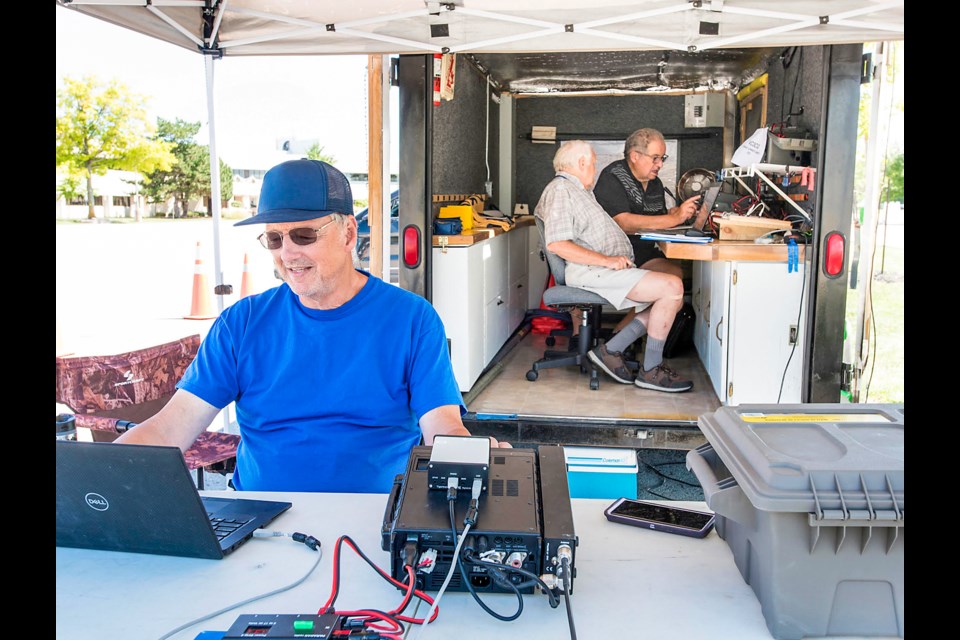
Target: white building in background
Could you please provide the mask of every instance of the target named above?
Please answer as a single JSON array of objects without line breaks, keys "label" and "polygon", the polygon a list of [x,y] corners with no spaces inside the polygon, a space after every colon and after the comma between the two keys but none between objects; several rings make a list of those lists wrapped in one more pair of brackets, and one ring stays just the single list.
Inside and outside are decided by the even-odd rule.
[{"label": "white building in background", "polygon": [[[226,212],[249,213],[257,207],[263,177],[270,168],[288,160],[306,157],[307,151],[320,140],[278,139],[276,149],[268,151],[258,151],[238,158],[236,154],[221,158],[233,170],[233,198],[225,204]],[[93,184],[95,203],[94,209],[98,218],[136,218],[138,210],[142,217],[171,216],[174,210],[172,199],[164,204],[148,204],[140,193],[139,183],[142,177],[138,172],[109,170],[105,176],[93,176]],[[79,197],[69,202],[60,196],[59,187],[63,176],[57,172],[56,219],[86,219],[88,215],[85,181],[81,181]],[[366,167],[352,169],[337,165],[349,179],[354,200],[366,202],[368,195],[368,178]],[[206,204],[201,197],[191,204],[188,210],[206,212]],[[391,188],[396,188],[396,176],[391,176]]]},{"label": "white building in background", "polygon": [[[139,194],[141,175],[136,172],[111,170],[104,176],[93,176],[92,182],[95,201],[94,211],[98,217],[124,218],[132,218],[136,216],[136,209],[144,207],[144,198]],[[56,178],[57,192],[56,219],[87,219],[88,209],[86,198],[86,180],[81,178],[79,186],[80,196],[68,202],[60,194],[60,185],[64,177],[57,171]]]}]

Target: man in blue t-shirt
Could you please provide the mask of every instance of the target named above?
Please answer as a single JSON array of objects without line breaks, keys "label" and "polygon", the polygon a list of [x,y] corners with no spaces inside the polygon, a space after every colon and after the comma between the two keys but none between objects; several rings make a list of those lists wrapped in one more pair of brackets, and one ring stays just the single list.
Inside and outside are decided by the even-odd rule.
[{"label": "man in blue t-shirt", "polygon": [[[116,442],[173,445],[186,450],[225,406],[234,401],[241,436],[233,482],[237,490],[355,492],[388,492],[396,475],[404,472],[410,449],[422,440],[429,446],[436,435],[470,435],[460,419],[466,410],[450,364],[444,328],[436,311],[424,298],[386,283],[353,266],[357,232],[350,184],[344,175],[326,162],[303,159],[285,162],[271,169],[264,177],[257,214],[236,225],[263,223],[267,227],[258,239],[272,254],[277,275],[285,282],[278,287],[237,301],[217,317],[169,403],[157,414],[123,435]],[[492,446],[511,446],[493,439]]]}]

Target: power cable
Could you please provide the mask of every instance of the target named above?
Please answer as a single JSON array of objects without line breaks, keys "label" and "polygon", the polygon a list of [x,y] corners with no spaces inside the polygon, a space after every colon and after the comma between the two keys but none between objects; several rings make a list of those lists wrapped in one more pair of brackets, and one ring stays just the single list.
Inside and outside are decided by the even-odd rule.
[{"label": "power cable", "polygon": [[278,588],[268,592],[245,599],[185,623],[162,635],[158,640],[165,640],[186,629],[199,623],[255,601],[292,589],[306,580],[318,566],[322,558],[322,550],[319,542],[312,536],[308,536],[299,532],[291,534],[277,531],[268,532],[262,531],[255,531],[253,537],[291,537],[294,541],[303,543],[318,553],[315,562],[302,577],[286,586]]}]

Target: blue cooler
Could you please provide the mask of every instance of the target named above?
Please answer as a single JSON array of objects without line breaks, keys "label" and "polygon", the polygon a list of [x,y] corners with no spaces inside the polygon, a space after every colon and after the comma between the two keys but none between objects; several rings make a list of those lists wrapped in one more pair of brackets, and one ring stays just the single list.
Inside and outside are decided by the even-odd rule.
[{"label": "blue cooler", "polygon": [[637,484],[638,464],[635,450],[626,448],[564,447],[564,452],[571,498],[604,498],[615,499],[624,497],[637,499]]}]

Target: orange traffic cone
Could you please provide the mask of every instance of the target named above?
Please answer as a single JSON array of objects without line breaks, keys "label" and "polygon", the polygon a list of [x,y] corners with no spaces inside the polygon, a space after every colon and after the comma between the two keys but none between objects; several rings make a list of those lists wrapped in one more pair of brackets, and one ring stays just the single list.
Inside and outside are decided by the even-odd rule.
[{"label": "orange traffic cone", "polygon": [[206,274],[202,270],[202,262],[200,252],[200,243],[198,240],[195,264],[191,309],[190,315],[183,317],[186,319],[209,319],[217,317],[213,310]]},{"label": "orange traffic cone", "polygon": [[251,278],[249,271],[249,256],[245,252],[244,257],[243,268],[240,294],[241,298],[249,296],[253,293]]}]

